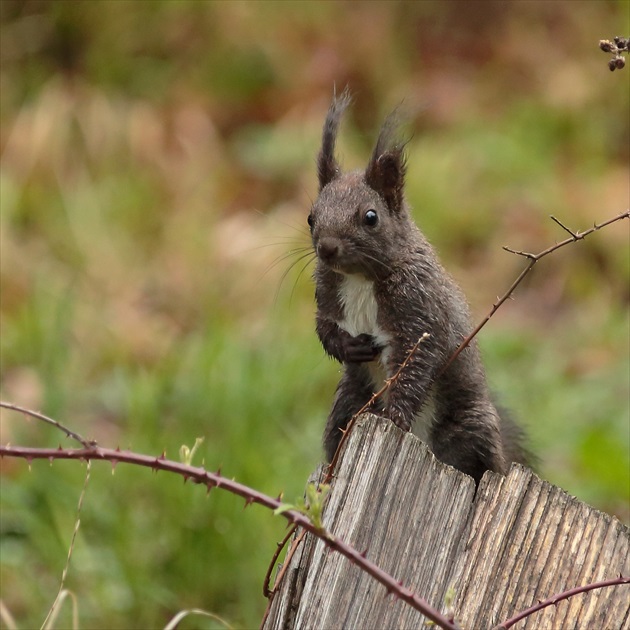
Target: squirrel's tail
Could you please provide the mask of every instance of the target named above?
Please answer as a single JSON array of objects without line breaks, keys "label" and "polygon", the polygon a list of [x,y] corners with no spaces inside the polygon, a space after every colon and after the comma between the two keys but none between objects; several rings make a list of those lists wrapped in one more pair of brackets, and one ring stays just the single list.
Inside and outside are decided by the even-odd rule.
[{"label": "squirrel's tail", "polygon": [[526,433],[513,417],[510,412],[500,406],[496,406],[501,420],[501,436],[504,449],[505,459],[509,466],[513,462],[522,464],[531,468],[535,467],[537,460],[528,447]]}]

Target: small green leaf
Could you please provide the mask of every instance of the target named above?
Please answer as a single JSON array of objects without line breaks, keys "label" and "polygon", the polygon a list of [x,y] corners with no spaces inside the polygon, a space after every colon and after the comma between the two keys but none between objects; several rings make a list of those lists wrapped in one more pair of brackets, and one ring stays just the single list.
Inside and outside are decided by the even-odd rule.
[{"label": "small green leaf", "polygon": [[199,447],[204,441],[205,437],[200,437],[195,439],[194,445],[191,450],[187,445],[181,445],[179,453],[181,462],[187,465],[191,465],[195,453]]},{"label": "small green leaf", "polygon": [[276,515],[280,515],[288,511],[292,510],[301,511],[295,505],[286,503],[282,503],[274,510],[273,514]]}]

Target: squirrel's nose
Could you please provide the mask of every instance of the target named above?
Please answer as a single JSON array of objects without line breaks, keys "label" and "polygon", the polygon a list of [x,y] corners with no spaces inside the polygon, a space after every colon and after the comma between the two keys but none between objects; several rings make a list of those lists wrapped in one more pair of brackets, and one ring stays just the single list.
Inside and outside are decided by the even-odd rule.
[{"label": "squirrel's nose", "polygon": [[323,261],[327,263],[331,263],[339,256],[341,249],[341,244],[338,239],[331,237],[323,237],[319,242],[317,246],[317,256]]}]

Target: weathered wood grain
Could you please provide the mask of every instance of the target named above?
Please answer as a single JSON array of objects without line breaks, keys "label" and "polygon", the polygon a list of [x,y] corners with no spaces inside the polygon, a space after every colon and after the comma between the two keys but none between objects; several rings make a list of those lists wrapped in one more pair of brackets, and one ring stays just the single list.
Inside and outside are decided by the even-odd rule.
[{"label": "weathered wood grain", "polygon": [[[323,516],[326,530],[361,551],[367,550],[367,557],[444,613],[448,589],[453,593],[451,605],[458,623],[465,629],[489,628],[539,601],[574,586],[630,574],[629,530],[615,518],[597,511],[537,477],[525,467],[514,466],[507,477],[487,473],[476,492],[472,479],[439,462],[415,436],[401,433],[391,422],[368,415],[362,417],[350,436]],[[373,628],[422,628],[426,618],[414,609],[386,593],[384,588],[340,555],[328,551],[322,541],[307,535],[291,562],[263,627],[268,629]],[[630,587],[622,585],[581,594],[530,616],[514,628],[630,628]]]}]

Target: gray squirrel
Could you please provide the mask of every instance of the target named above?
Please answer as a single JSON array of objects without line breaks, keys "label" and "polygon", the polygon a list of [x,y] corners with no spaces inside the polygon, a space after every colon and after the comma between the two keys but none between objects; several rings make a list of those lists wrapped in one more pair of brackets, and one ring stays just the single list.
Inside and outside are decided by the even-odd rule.
[{"label": "gray squirrel", "polygon": [[390,419],[403,431],[413,430],[440,460],[479,480],[487,469],[505,474],[512,461],[527,463],[530,458],[522,445],[522,431],[502,412],[502,418],[490,396],[479,351],[475,340],[445,369],[446,362],[472,329],[467,303],[461,291],[437,259],[434,250],[412,220],[404,195],[405,164],[404,144],[396,141],[396,117],[393,113],[385,120],[366,170],[342,173],[334,153],[340,120],[351,99],[348,90],[333,98],[325,121],[318,161],[319,193],[308,218],[316,260],[315,273],[316,331],[326,353],[344,365],[323,438],[326,459],[331,462],[349,419],[395,374],[423,332],[428,334],[384,396],[373,404],[371,411]]}]

